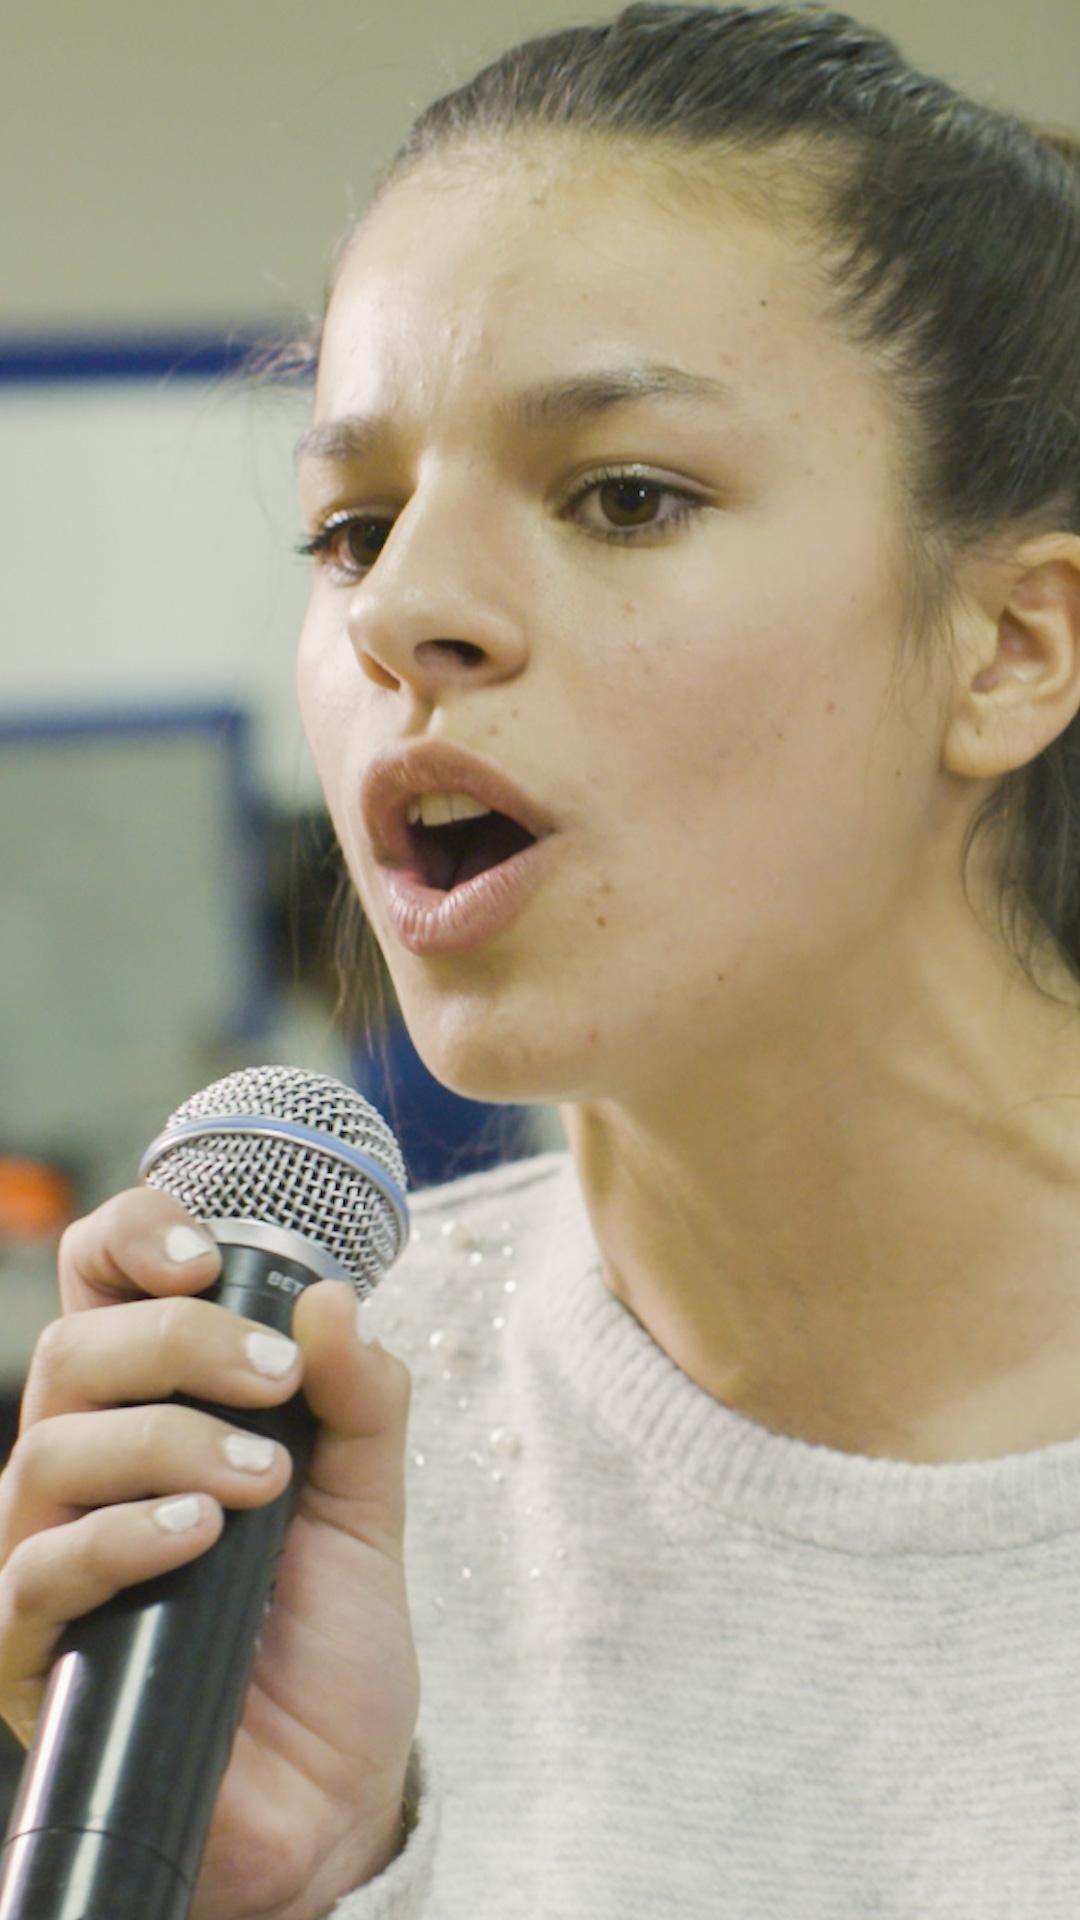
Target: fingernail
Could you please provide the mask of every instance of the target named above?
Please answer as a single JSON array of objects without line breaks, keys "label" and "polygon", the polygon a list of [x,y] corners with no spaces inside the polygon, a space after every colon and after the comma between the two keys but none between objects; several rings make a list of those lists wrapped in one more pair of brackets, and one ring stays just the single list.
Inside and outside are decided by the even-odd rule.
[{"label": "fingernail", "polygon": [[369,1325],[365,1309],[364,1303],[358,1303],[356,1310],[356,1328],[358,1336],[364,1344],[370,1346],[378,1344],[373,1331]]},{"label": "fingernail", "polygon": [[159,1526],[169,1532],[176,1533],[189,1530],[197,1525],[200,1517],[201,1507],[197,1496],[189,1495],[174,1499],[156,1508],[153,1516]]},{"label": "fingernail", "polygon": [[188,1225],[178,1224],[170,1227],[164,1235],[163,1244],[166,1256],[172,1263],[183,1264],[215,1250],[216,1244],[210,1236]]},{"label": "fingernail", "polygon": [[298,1352],[296,1344],[286,1337],[274,1333],[257,1331],[248,1336],[245,1344],[247,1353],[252,1366],[259,1374],[281,1379],[294,1367]]},{"label": "fingernail", "polygon": [[246,1432],[234,1432],[227,1435],[224,1441],[224,1450],[232,1465],[239,1469],[258,1472],[266,1471],[273,1462],[276,1449],[272,1439]]}]

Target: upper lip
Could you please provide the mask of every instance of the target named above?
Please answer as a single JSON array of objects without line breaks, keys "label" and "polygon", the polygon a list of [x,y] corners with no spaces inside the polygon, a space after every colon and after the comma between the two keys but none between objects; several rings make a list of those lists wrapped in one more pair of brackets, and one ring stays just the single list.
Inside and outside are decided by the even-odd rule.
[{"label": "upper lip", "polygon": [[368,764],[361,784],[360,801],[364,826],[380,864],[405,865],[416,855],[405,814],[410,803],[424,793],[465,793],[518,822],[537,840],[555,831],[552,817],[501,770],[466,751],[443,741],[428,740],[384,749]]}]

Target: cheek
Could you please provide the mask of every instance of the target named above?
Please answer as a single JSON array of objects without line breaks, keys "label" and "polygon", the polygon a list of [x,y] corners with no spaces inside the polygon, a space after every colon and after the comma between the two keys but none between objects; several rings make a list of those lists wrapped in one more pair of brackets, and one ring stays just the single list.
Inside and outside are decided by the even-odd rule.
[{"label": "cheek", "polygon": [[615,794],[633,789],[613,834],[613,877],[632,928],[663,927],[676,914],[693,921],[701,933],[735,940],[773,925],[776,939],[791,939],[795,915],[808,941],[816,919],[821,939],[852,910],[852,891],[871,913],[876,892],[889,889],[890,854],[902,861],[904,800],[895,732],[882,719],[889,665],[888,608],[875,579],[842,583],[823,562],[777,566],[775,547],[755,563],[748,543],[707,581],[681,581],[662,606],[627,607],[619,674],[606,674],[581,743],[587,765],[590,739],[608,741],[605,767],[597,772]]},{"label": "cheek", "polygon": [[333,828],[366,915],[370,906],[365,880],[358,798],[364,766],[376,744],[372,724],[372,703],[379,695],[364,679],[347,638],[341,635],[338,625],[323,619],[317,605],[310,607],[296,649],[295,680],[301,719]]},{"label": "cheek", "polygon": [[764,786],[765,794],[792,738],[796,739],[814,671],[799,654],[790,621],[758,608],[742,611],[729,591],[727,607],[718,612],[716,590],[670,598],[662,610],[642,608],[628,615],[616,665],[593,683],[588,700],[593,722],[582,730],[587,765],[590,744],[608,740],[612,780],[620,766],[631,773],[641,818],[676,826],[699,842],[719,810],[727,815]]},{"label": "cheek", "polygon": [[347,741],[355,737],[356,717],[349,704],[356,699],[355,662],[348,647],[333,638],[314,601],[305,618],[297,648],[295,679],[301,721],[323,789],[333,813],[335,791],[340,787]]},{"label": "cheek", "polygon": [[[774,782],[783,784],[785,803],[811,809],[829,793],[843,794],[880,712],[890,663],[889,642],[893,612],[888,583],[874,567],[856,578],[817,542],[800,544],[801,529],[764,520],[735,528],[732,550],[714,556],[710,577],[687,583],[660,623],[645,707],[651,725],[664,728],[668,742],[664,762],[677,758],[678,786],[694,807],[726,781],[767,802]],[[860,551],[873,555],[876,546],[868,537]]]},{"label": "cheek", "polygon": [[322,654],[319,643],[319,625],[316,611],[310,601],[300,631],[295,660],[295,684],[299,710],[306,738],[317,759],[320,730],[320,670]]}]

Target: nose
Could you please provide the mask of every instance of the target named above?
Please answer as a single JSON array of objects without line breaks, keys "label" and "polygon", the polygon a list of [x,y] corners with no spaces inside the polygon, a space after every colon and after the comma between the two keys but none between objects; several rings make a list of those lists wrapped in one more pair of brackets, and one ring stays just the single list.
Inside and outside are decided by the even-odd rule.
[{"label": "nose", "polygon": [[514,544],[497,503],[481,498],[479,489],[449,484],[414,493],[396,520],[376,560],[352,594],[347,613],[348,635],[362,670],[378,685],[392,690],[405,685],[425,700],[435,699],[443,690],[491,685],[518,676],[526,660],[526,646],[521,615],[524,581],[515,575]]}]

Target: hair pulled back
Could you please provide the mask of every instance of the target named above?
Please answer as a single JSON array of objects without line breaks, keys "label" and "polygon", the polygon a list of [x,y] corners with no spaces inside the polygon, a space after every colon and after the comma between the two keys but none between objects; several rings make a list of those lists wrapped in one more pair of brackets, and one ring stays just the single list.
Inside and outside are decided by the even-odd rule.
[{"label": "hair pulled back", "polygon": [[[372,205],[419,162],[450,149],[536,130],[567,130],[650,147],[694,183],[696,162],[735,160],[723,176],[780,217],[794,208],[811,224],[835,303],[832,315],[848,337],[877,357],[889,378],[905,458],[906,622],[915,658],[928,665],[949,642],[948,614],[961,555],[1000,540],[1048,531],[1080,532],[1080,142],[1063,130],[1034,128],[1017,116],[977,102],[907,63],[891,40],[841,13],[813,4],[693,6],[636,3],[605,24],[569,28],[521,42],[423,111],[376,183]],[[1001,929],[1033,986],[1032,947],[1048,948],[1080,985],[1080,723],[1077,719],[1031,762],[1004,775],[969,824],[963,851],[964,883],[975,838],[993,831]]]}]

